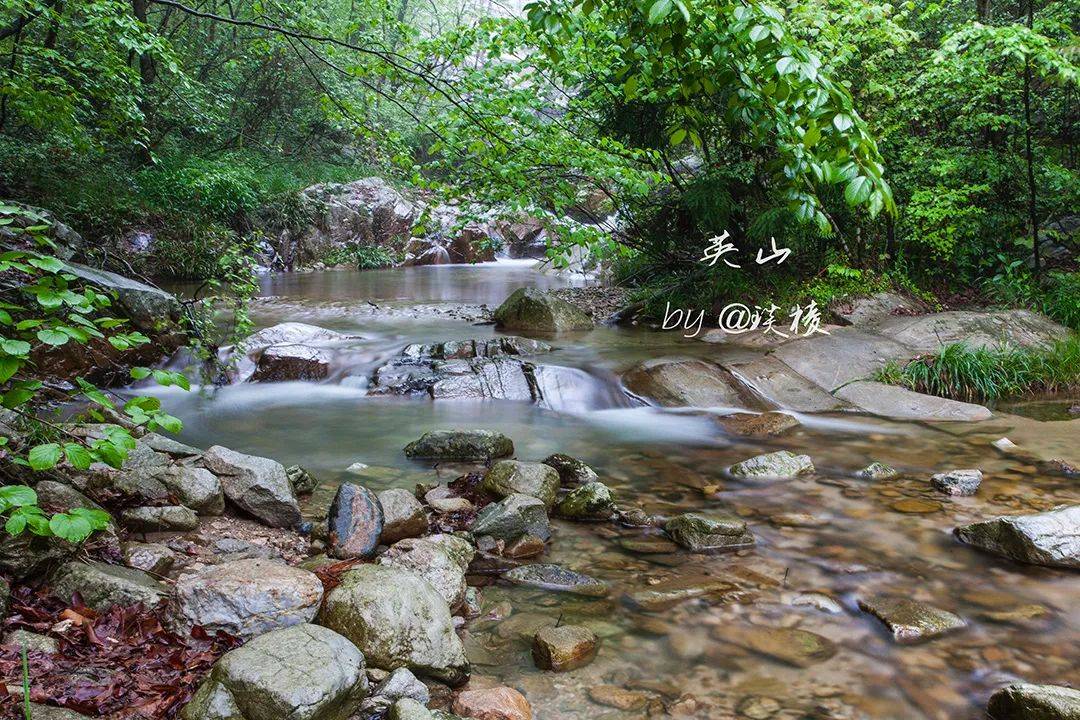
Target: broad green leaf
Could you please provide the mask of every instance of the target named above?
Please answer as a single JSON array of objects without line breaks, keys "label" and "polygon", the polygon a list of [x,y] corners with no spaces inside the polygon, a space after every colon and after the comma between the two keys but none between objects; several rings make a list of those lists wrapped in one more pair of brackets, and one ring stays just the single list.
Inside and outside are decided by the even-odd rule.
[{"label": "broad green leaf", "polygon": [[850,115],[843,113],[839,113],[833,117],[833,124],[836,129],[841,132],[845,132],[854,126],[854,120]]},{"label": "broad green leaf", "polygon": [[0,341],[0,348],[9,355],[18,356],[25,356],[31,351],[31,345],[27,342],[22,340],[12,339],[4,339]]},{"label": "broad green leaf", "polygon": [[81,543],[92,534],[93,528],[89,521],[85,518],[64,513],[60,513],[53,516],[49,522],[49,528],[55,536],[76,544]]},{"label": "broad green leaf", "polygon": [[59,444],[55,443],[49,443],[36,446],[29,451],[27,459],[32,469],[36,471],[40,471],[50,469],[58,463],[61,457],[61,448]]},{"label": "broad green leaf", "polygon": [[66,443],[63,447],[65,457],[70,464],[75,468],[79,470],[85,470],[89,468],[93,462],[93,457],[86,447],[78,443]]},{"label": "broad green leaf", "polygon": [[663,21],[670,13],[673,7],[673,0],[655,0],[649,10],[648,15],[648,23],[655,24]]},{"label": "broad green leaf", "polygon": [[68,334],[55,329],[43,329],[36,333],[37,338],[43,343],[54,346],[61,346],[65,344],[71,339]]},{"label": "broad green leaf", "polygon": [[849,205],[854,206],[861,204],[867,200],[871,193],[873,188],[872,180],[864,176],[858,176],[849,181],[845,189],[845,200]]}]

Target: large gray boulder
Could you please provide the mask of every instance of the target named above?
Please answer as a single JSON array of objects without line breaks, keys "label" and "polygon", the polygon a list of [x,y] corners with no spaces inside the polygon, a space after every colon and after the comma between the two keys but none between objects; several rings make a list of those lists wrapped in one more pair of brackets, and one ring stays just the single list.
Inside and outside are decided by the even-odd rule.
[{"label": "large gray boulder", "polygon": [[157,331],[178,321],[181,313],[180,303],[174,296],[160,289],[132,279],[107,271],[94,268],[69,261],[65,263],[65,270],[82,280],[106,292],[116,293],[118,303],[135,328],[144,331]]},{"label": "large gray boulder", "polygon": [[471,339],[425,344],[413,344],[406,347],[400,357],[411,360],[456,360],[483,357],[493,358],[498,357],[535,355],[550,352],[552,348],[549,344],[541,341],[515,336],[501,336],[487,339]]},{"label": "large gray boulder", "polygon": [[494,313],[494,318],[498,326],[509,329],[539,332],[556,332],[593,329],[593,319],[566,301],[551,294],[532,288],[519,288],[506,299]]},{"label": "large gray boulder", "polygon": [[1017,309],[990,312],[982,311],[953,311],[915,316],[893,316],[878,323],[874,330],[914,350],[906,356],[935,352],[945,345],[962,342],[972,347],[993,347],[1004,343],[1017,347],[1028,347],[1048,345],[1055,340],[1068,337],[1069,330],[1037,312]]},{"label": "large gray boulder", "polygon": [[556,508],[558,515],[564,518],[574,520],[605,520],[610,518],[617,508],[612,494],[607,486],[599,482],[590,482],[576,488],[567,494],[558,504]]},{"label": "large gray boulder", "polygon": [[904,388],[875,381],[867,380],[849,383],[834,392],[835,396],[868,413],[893,419],[931,422],[948,421],[976,422],[989,419],[994,415],[985,406],[915,392]]},{"label": "large gray boulder", "polygon": [[481,483],[481,489],[500,499],[516,493],[539,498],[549,510],[554,503],[560,486],[560,478],[558,472],[550,466],[542,463],[531,463],[512,460],[504,460],[494,464],[485,474]]},{"label": "large gray boulder", "polygon": [[313,621],[323,597],[323,585],[313,573],[278,562],[260,559],[242,559],[214,566],[200,572],[185,574],[176,583],[175,594],[169,606],[169,623],[181,636],[187,636],[195,625],[211,631],[223,630],[234,636],[247,639],[281,628]]},{"label": "large gray boulder", "polygon": [[486,505],[477,516],[471,531],[477,536],[487,535],[509,542],[525,534],[533,535],[545,541],[551,537],[551,529],[546,507],[543,501],[530,495],[512,494],[500,501]]},{"label": "large gray boulder", "polygon": [[347,639],[327,628],[309,624],[302,624],[265,634],[224,655],[214,664],[209,676],[181,712],[181,720],[347,720],[367,693],[364,655]]},{"label": "large gray boulder", "polygon": [[144,572],[132,568],[110,565],[99,562],[82,562],[72,561],[61,566],[51,577],[51,586],[53,594],[66,601],[70,600],[74,593],[79,593],[87,607],[99,612],[104,612],[117,605],[126,606],[140,603],[148,607],[153,607],[166,597],[167,587]]},{"label": "large gray boulder", "polygon": [[1014,683],[999,690],[992,695],[987,705],[987,716],[993,720],[1080,720],[1080,690],[1062,686],[1021,683]]},{"label": "large gray boulder", "polygon": [[699,359],[666,357],[647,360],[633,367],[623,375],[622,380],[627,390],[658,405],[669,407],[699,407],[754,408],[759,405],[750,397],[741,391],[731,375],[717,365]]},{"label": "large gray boulder", "polygon": [[[831,392],[851,381],[870,378],[890,361],[913,356],[911,350],[900,342],[857,327],[845,327],[831,330],[829,335],[819,334],[782,345],[773,352],[773,356],[826,391]],[[841,394],[842,399],[849,400]]]},{"label": "large gray boulder", "polygon": [[271,527],[290,528],[295,526],[302,520],[298,503],[284,466],[271,459],[239,453],[224,447],[214,445],[203,454],[202,461],[208,469],[219,477],[226,498],[244,511]]},{"label": "large gray boulder", "polygon": [[428,523],[427,512],[413,493],[401,488],[392,488],[377,493],[377,498],[383,510],[383,526],[380,538],[380,544],[391,545],[402,539],[422,536],[428,531]]},{"label": "large gray boulder", "polygon": [[831,303],[829,309],[834,317],[843,325],[866,325],[876,323],[894,316],[920,314],[926,311],[925,303],[894,292],[886,291],[862,297],[845,299]]},{"label": "large gray boulder", "polygon": [[180,503],[204,515],[221,515],[224,511],[225,501],[221,480],[207,469],[188,465],[173,465],[157,476],[158,480],[176,496]]},{"label": "large gray boulder", "polygon": [[731,373],[732,377],[752,394],[770,406],[808,413],[836,412],[851,409],[846,401],[836,397],[796,372],[786,364],[773,356],[768,355],[747,360],[724,361],[721,366]]},{"label": "large gray boulder", "polygon": [[1080,505],[1072,505],[1037,514],[1000,517],[956,528],[954,533],[961,541],[984,550],[1022,563],[1075,569],[1080,568]]},{"label": "large gray boulder", "polygon": [[361,565],[343,574],[340,585],[327,594],[318,622],[350,639],[362,652],[371,666],[386,670],[407,667],[415,673],[456,685],[466,682],[469,676],[469,665],[463,646],[454,629],[449,608],[445,600],[431,584],[409,570],[383,565]]},{"label": "large gray boulder", "polygon": [[514,451],[513,441],[502,433],[486,430],[446,430],[425,433],[421,438],[406,445],[404,449],[405,455],[411,458],[450,461],[485,461],[512,455]]},{"label": "large gray boulder", "polygon": [[475,554],[475,549],[472,544],[457,536],[446,534],[436,534],[428,537],[404,539],[394,545],[376,561],[380,564],[412,571],[428,582],[444,599],[453,612],[464,604],[466,592],[466,572]]}]

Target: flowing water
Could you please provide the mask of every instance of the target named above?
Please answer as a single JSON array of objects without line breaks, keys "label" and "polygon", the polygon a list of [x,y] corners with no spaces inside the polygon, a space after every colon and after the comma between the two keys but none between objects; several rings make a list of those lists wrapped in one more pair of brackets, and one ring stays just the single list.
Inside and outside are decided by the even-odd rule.
[{"label": "flowing water", "polygon": [[[493,584],[480,588],[485,613],[463,632],[477,683],[500,682],[524,691],[538,720],[639,717],[668,714],[706,718],[980,718],[988,693],[1008,679],[1075,685],[1080,683],[1080,574],[1003,562],[956,543],[949,531],[958,524],[994,515],[1041,510],[1080,499],[1078,482],[999,455],[988,443],[1004,435],[1044,456],[1080,462],[1080,422],[1004,416],[986,423],[930,426],[856,416],[800,417],[804,425],[778,440],[728,438],[701,413],[647,408],[621,392],[617,374],[647,357],[740,352],[645,329],[603,329],[556,337],[545,381],[546,407],[505,401],[461,402],[366,395],[369,372],[410,343],[494,336],[493,326],[475,322],[480,304],[493,307],[519,286],[560,287],[573,281],[537,273],[524,263],[442,266],[367,272],[330,272],[266,277],[253,317],[260,327],[292,319],[360,335],[330,382],[237,385],[208,394],[167,395],[168,407],[185,421],[184,440],[199,445],[219,444],[305,466],[324,482],[314,502],[324,502],[355,461],[382,468],[373,489],[452,479],[454,472],[407,460],[400,449],[427,430],[457,427],[496,428],[514,439],[518,459],[538,460],[558,451],[583,459],[614,490],[620,503],[662,515],[695,510],[737,513],[748,521],[758,541],[753,550],[709,557],[681,552],[637,554],[622,544],[646,532],[609,525],[555,521],[555,537],[541,561],[558,563],[610,582],[612,595],[601,600]],[[969,622],[960,632],[917,645],[898,646],[874,618],[858,610],[857,597],[882,593],[908,597],[953,611]],[[536,671],[528,649],[533,629],[559,620],[588,625],[604,640],[593,664],[563,675]],[[819,472],[810,478],[762,484],[738,482],[725,475],[725,467],[756,454],[786,448],[811,455]],[[723,589],[674,607],[645,610],[626,601],[626,594],[718,580],[729,581]],[[976,497],[947,498],[930,490],[926,479],[935,471],[980,466],[986,477]],[[836,643],[836,655],[795,665],[776,658],[789,655],[794,641],[768,628],[806,629]],[[635,694],[622,696],[634,709],[620,710],[590,701],[589,688],[611,684]],[[855,479],[854,472],[877,459],[905,472],[900,480],[877,482]],[[754,635],[773,639],[774,649],[746,639]]]}]

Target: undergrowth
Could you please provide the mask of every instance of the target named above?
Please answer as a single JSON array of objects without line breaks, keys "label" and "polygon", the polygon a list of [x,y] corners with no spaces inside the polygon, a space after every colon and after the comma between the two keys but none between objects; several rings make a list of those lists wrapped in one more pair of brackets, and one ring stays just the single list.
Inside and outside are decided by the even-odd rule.
[{"label": "undergrowth", "polygon": [[905,363],[892,362],[878,372],[875,379],[923,393],[970,402],[992,402],[1015,397],[1080,391],[1080,334],[1043,347],[1021,348],[1005,345],[996,347],[974,348],[962,342],[945,346],[935,353],[921,356]]}]

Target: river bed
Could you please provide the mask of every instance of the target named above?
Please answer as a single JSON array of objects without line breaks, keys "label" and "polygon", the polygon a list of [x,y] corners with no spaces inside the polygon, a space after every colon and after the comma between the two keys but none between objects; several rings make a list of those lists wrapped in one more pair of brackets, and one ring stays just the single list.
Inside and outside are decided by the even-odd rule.
[{"label": "river bed", "polygon": [[[747,520],[758,542],[755,549],[710,557],[674,551],[646,555],[626,548],[646,531],[555,520],[555,537],[542,559],[599,577],[613,586],[610,598],[600,600],[492,584],[480,589],[486,616],[470,622],[463,633],[477,683],[509,684],[526,694],[537,720],[641,717],[658,713],[706,718],[981,718],[989,692],[1011,678],[1064,685],[1080,683],[1080,574],[1019,565],[984,555],[952,539],[953,526],[994,515],[1043,510],[1080,500],[1077,481],[1001,455],[989,444],[1004,435],[1039,455],[1080,464],[1080,420],[1051,420],[1004,415],[980,424],[906,424],[857,415],[799,416],[804,425],[779,439],[747,439],[725,436],[714,422],[698,413],[650,408],[621,392],[618,374],[645,357],[739,352],[651,330],[602,328],[548,339],[556,348],[543,362],[565,368],[553,377],[546,407],[505,401],[467,402],[368,396],[365,378],[409,343],[496,336],[496,329],[475,320],[521,285],[549,289],[584,282],[537,272],[523,262],[471,266],[441,266],[361,272],[335,271],[266,277],[252,316],[259,327],[296,320],[362,336],[330,381],[244,384],[205,393],[162,392],[169,410],[184,420],[183,440],[198,446],[220,445],[306,467],[323,481],[312,502],[325,502],[356,461],[383,469],[372,490],[452,480],[455,470],[408,461],[401,448],[428,430],[460,427],[497,429],[514,439],[517,459],[539,460],[557,451],[582,459],[615,491],[619,504],[663,515],[702,509],[736,513]],[[959,632],[918,645],[898,646],[877,620],[858,609],[857,598],[885,593],[906,596],[958,613],[969,625]],[[543,673],[533,667],[528,642],[536,626],[560,620],[588,625],[604,640],[597,659],[586,667],[566,674]],[[732,463],[779,448],[811,455],[819,472],[807,478],[759,485],[735,481],[723,472]],[[775,653],[747,649],[746,633],[771,634],[770,628],[810,630],[836,643],[835,655],[799,665]],[[635,607],[622,597],[639,590],[726,579],[731,586],[708,597],[665,609]],[[986,476],[977,496],[951,498],[932,491],[927,480],[933,472],[980,467]],[[857,479],[854,473],[874,460],[902,470],[902,478],[885,483]],[[588,691],[603,684],[625,689],[629,711],[596,704]]]}]

